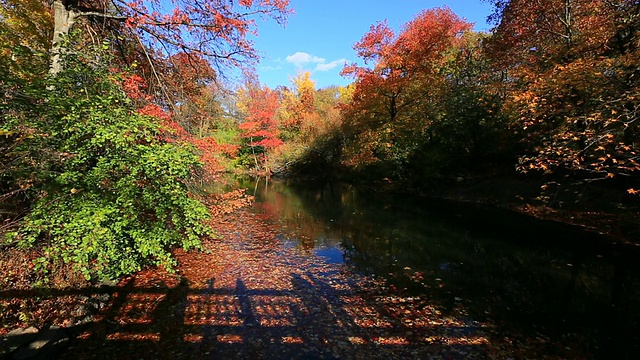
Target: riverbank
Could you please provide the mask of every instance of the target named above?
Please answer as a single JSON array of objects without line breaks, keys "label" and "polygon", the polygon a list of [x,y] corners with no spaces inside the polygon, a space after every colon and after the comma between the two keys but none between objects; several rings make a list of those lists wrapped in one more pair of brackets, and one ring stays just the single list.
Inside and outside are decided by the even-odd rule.
[{"label": "riverbank", "polygon": [[411,183],[386,179],[375,181],[360,182],[357,177],[350,179],[360,186],[371,191],[394,193],[421,197],[427,200],[442,200],[471,205],[487,209],[499,209],[510,211],[541,220],[575,227],[590,233],[601,236],[611,242],[640,246],[640,197],[636,194],[631,194],[623,187],[603,186],[596,183],[567,182],[563,183],[554,182],[535,176],[527,176],[506,170],[502,170],[494,173],[477,173],[454,177],[426,180],[421,183]]}]

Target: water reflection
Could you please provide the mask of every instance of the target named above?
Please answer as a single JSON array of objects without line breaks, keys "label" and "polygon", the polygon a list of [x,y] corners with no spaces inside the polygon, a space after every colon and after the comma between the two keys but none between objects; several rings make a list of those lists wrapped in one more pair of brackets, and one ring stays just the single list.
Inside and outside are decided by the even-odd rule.
[{"label": "water reflection", "polygon": [[288,185],[282,182],[258,183],[244,183],[240,185],[255,191],[257,211],[281,226],[283,245],[297,247],[301,252],[321,255],[329,262],[343,262],[359,272],[386,277],[394,287],[413,293],[426,294],[439,303],[443,309],[463,308],[474,318],[497,323],[507,329],[530,335],[560,339],[568,344],[588,344],[588,353],[605,358],[615,354],[618,358],[635,358],[640,352],[640,336],[638,332],[640,300],[639,263],[635,254],[606,245],[597,236],[585,234],[578,230],[495,210],[409,197],[393,196],[367,191],[359,191],[351,186],[340,184]]},{"label": "water reflection", "polygon": [[315,248],[314,251],[315,254],[322,257],[326,259],[327,263],[344,263],[344,259],[343,252],[340,248],[332,247],[326,247],[322,248]]}]

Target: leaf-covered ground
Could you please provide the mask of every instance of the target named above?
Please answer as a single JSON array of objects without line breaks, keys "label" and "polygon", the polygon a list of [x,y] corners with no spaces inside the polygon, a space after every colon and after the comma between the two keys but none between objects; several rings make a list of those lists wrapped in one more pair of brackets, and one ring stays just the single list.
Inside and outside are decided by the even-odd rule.
[{"label": "leaf-covered ground", "polygon": [[39,312],[25,311],[31,322],[62,324],[78,334],[62,358],[79,359],[419,359],[464,359],[544,357],[544,348],[530,349],[507,338],[499,337],[493,326],[469,320],[461,310],[445,315],[426,297],[407,296],[382,282],[357,276],[340,264],[327,264],[323,258],[283,246],[274,228],[248,208],[233,212],[219,211],[215,225],[221,235],[204,243],[206,252],[174,251],[179,263],[175,275],[160,269],[149,269],[122,280],[115,288],[109,303],[96,314],[88,325],[78,327],[73,319],[78,300],[100,296],[92,289],[54,290],[39,294],[30,290],[4,292],[0,298],[6,312],[2,317],[5,329],[24,321],[19,315],[7,316],[38,304]]}]

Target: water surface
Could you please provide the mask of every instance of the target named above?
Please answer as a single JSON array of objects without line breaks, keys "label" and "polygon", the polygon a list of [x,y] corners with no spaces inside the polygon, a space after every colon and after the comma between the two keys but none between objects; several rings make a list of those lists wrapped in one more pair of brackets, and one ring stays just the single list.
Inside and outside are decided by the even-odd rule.
[{"label": "water surface", "polygon": [[287,184],[282,181],[240,182],[256,199],[255,209],[279,227],[283,246],[296,248],[303,253],[315,253],[331,263],[343,263],[354,271],[387,279],[391,289],[432,298],[444,310],[461,309],[475,319],[492,322],[507,335],[518,337],[538,337],[550,343],[584,347],[583,352],[597,358],[635,358],[639,354],[640,336],[638,332],[640,301],[637,259],[627,253],[623,254],[598,236],[549,222],[539,221],[498,209],[363,190],[344,184]]}]

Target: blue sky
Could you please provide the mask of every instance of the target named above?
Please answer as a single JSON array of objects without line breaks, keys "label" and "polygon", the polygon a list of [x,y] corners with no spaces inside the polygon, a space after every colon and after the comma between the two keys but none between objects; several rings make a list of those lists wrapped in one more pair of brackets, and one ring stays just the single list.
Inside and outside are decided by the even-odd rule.
[{"label": "blue sky", "polygon": [[461,17],[475,24],[475,30],[487,30],[491,27],[486,22],[486,18],[491,12],[491,7],[485,0],[452,0],[446,1],[417,0],[290,0],[296,14],[290,16],[284,28],[272,22],[257,21],[259,36],[253,39],[256,48],[263,58],[256,68],[262,83],[274,88],[279,85],[290,85],[289,79],[301,70],[309,70],[318,88],[334,85],[345,85],[353,80],[339,76],[344,63],[358,60],[352,46],[378,21],[386,20],[396,33],[406,23],[414,18],[420,11],[436,7],[447,6]]}]

